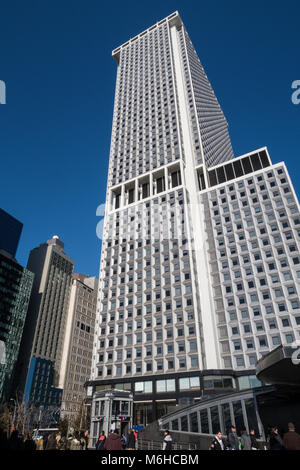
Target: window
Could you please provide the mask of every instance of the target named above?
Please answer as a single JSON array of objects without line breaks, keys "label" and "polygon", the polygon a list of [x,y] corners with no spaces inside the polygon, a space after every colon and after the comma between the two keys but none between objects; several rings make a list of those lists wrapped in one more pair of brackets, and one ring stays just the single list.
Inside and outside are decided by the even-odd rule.
[{"label": "window", "polygon": [[157,380],[156,383],[156,392],[159,393],[167,392],[171,392],[175,391],[175,379],[170,379],[168,380]]}]

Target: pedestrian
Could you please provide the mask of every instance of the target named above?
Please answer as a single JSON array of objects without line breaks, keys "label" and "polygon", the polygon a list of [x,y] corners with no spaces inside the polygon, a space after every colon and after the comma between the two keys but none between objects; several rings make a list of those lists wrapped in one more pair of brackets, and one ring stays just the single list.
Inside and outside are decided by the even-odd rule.
[{"label": "pedestrian", "polygon": [[81,450],[80,439],[80,437],[78,433],[76,433],[74,438],[72,439],[71,443],[70,450]]},{"label": "pedestrian", "polygon": [[136,444],[135,448],[138,449],[138,431],[136,430],[134,430],[134,432]]},{"label": "pedestrian", "polygon": [[87,429],[84,434],[85,446],[85,450],[88,450],[89,442],[89,433]]},{"label": "pedestrian", "polygon": [[8,443],[7,430],[5,429],[0,429],[0,449],[5,450],[9,449],[8,448]]},{"label": "pedestrian", "polygon": [[27,434],[27,437],[24,443],[24,450],[32,451],[36,450],[36,444],[32,438],[32,434],[28,433],[30,434]]},{"label": "pedestrian", "polygon": [[136,446],[136,440],[135,436],[134,431],[132,428],[131,431],[128,437],[127,444],[127,450],[135,450]]},{"label": "pedestrian", "polygon": [[259,450],[259,446],[255,436],[255,432],[252,428],[250,431],[251,446],[251,450]]},{"label": "pedestrian", "polygon": [[57,446],[56,435],[55,433],[51,433],[47,441],[45,450],[56,450]]},{"label": "pedestrian", "polygon": [[12,451],[19,450],[23,450],[24,448],[24,444],[22,440],[19,436],[19,432],[16,430],[14,430],[10,436],[8,446],[9,450],[14,450]]},{"label": "pedestrian", "polygon": [[281,437],[278,430],[278,427],[274,426],[276,427],[272,427],[269,435],[268,438],[270,450],[284,450],[285,448]]},{"label": "pedestrian", "polygon": [[105,442],[104,447],[107,450],[122,450],[122,446],[121,441],[118,430],[116,429],[113,431],[112,429],[111,431]]},{"label": "pedestrian", "polygon": [[125,435],[126,434],[122,434],[121,439],[122,446],[122,450],[126,450],[127,443],[127,439]]},{"label": "pedestrian", "polygon": [[44,450],[44,443],[42,435],[40,438],[36,440],[36,450]]},{"label": "pedestrian", "polygon": [[236,432],[236,427],[233,425],[232,425],[228,434],[228,444],[232,451],[233,450],[239,450],[239,439]]},{"label": "pedestrian", "polygon": [[223,439],[221,431],[218,431],[215,436],[210,447],[210,450],[215,450],[219,451],[222,450],[226,450],[226,445]]},{"label": "pedestrian", "polygon": [[294,424],[290,422],[289,424],[288,422],[288,432],[284,434],[283,439],[283,443],[286,449],[289,450],[300,450],[300,434],[296,433]]},{"label": "pedestrian", "polygon": [[172,438],[169,432],[169,430],[165,430],[164,433],[163,446],[163,450],[169,451],[172,450]]},{"label": "pedestrian", "polygon": [[85,438],[83,433],[81,433],[80,436],[80,450],[84,450],[85,449],[86,441],[85,443]]},{"label": "pedestrian", "polygon": [[104,446],[106,439],[106,437],[104,431],[102,431],[96,444],[96,450],[104,450]]},{"label": "pedestrian", "polygon": [[56,448],[59,449],[61,448],[62,441],[62,437],[60,432],[59,431],[56,435]]},{"label": "pedestrian", "polygon": [[241,432],[241,436],[240,440],[241,444],[241,449],[244,450],[251,450],[251,439],[246,430],[244,429],[242,429]]}]

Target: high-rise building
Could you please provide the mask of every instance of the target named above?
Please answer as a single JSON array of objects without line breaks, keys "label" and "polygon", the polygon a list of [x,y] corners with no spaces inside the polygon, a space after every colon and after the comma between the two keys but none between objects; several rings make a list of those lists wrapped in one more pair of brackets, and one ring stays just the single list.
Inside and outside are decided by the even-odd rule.
[{"label": "high-rise building", "polygon": [[[284,163],[272,165],[267,149],[263,148],[237,158],[233,156],[226,120],[179,15],[175,12],[113,51],[117,66],[117,76],[101,260],[96,333],[90,389],[94,394],[94,405],[97,410],[97,391],[112,387],[121,390],[130,390],[134,395],[134,422],[146,424],[173,409],[176,404],[190,403],[208,394],[237,390],[245,383],[258,385],[255,375],[255,365],[259,358],[282,342],[291,343],[299,339],[300,323],[300,243],[300,221],[299,204]],[[97,434],[96,416],[92,408],[92,433]]]},{"label": "high-rise building", "polygon": [[68,257],[64,251],[64,243],[55,236],[30,252],[27,268],[35,274],[33,286],[20,351],[18,363],[19,369],[19,382],[16,387],[23,391],[27,403],[47,406],[52,404],[59,405],[63,391],[59,387],[59,373],[62,361],[63,346],[66,328],[68,308],[74,265],[73,260]]},{"label": "high-rise building", "polygon": [[17,249],[21,234],[23,226],[23,224],[5,211],[0,208],[0,249],[4,250],[9,253],[15,258]]},{"label": "high-rise building", "polygon": [[33,273],[19,265],[13,257],[4,250],[0,250],[0,336],[1,350],[0,373],[0,401],[7,401],[13,393],[12,383],[13,383],[17,360],[25,321],[34,277]]},{"label": "high-rise building", "polygon": [[91,373],[92,360],[97,298],[98,288],[98,279],[80,274],[74,272],[72,284],[67,319],[66,330],[64,342],[59,380],[59,387],[63,389],[62,408],[61,416],[66,417],[71,425],[77,417],[81,412],[82,418],[85,414],[84,405],[85,393],[84,384],[89,380]]},{"label": "high-rise building", "polygon": [[21,340],[33,281],[33,273],[19,265],[15,258],[19,240],[23,224],[0,208],[0,401],[8,401],[13,392],[13,383]]}]

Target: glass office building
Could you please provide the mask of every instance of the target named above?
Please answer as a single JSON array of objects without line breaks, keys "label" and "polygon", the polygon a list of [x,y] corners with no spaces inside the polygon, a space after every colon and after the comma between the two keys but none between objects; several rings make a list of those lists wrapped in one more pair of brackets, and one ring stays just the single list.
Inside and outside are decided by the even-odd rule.
[{"label": "glass office building", "polygon": [[19,265],[7,252],[0,250],[0,340],[3,346],[0,367],[0,401],[6,402],[14,391],[12,389],[14,377],[16,370],[17,360],[26,317],[34,277],[33,273]]}]

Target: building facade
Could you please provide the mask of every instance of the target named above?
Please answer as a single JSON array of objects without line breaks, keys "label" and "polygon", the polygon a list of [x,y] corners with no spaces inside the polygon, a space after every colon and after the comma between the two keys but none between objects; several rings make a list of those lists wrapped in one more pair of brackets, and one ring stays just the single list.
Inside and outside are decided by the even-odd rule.
[{"label": "building facade", "polygon": [[[68,257],[64,251],[64,244],[55,236],[30,252],[27,266],[35,275],[22,341],[18,363],[20,368],[18,388],[22,391],[26,391],[27,403],[42,405],[42,396],[49,397],[48,393],[44,394],[45,377],[51,376],[51,387],[59,389],[59,374],[62,361],[63,344],[65,335],[68,309],[74,263],[72,259]],[[46,368],[47,371],[34,370],[35,368]],[[57,396],[62,395],[57,389]],[[50,405],[46,400],[44,406]]]},{"label": "building facade", "polygon": [[84,386],[85,382],[89,380],[91,372],[94,336],[95,332],[96,309],[98,289],[98,278],[74,273],[72,283],[67,319],[66,332],[64,342],[59,380],[60,386],[63,390],[62,407],[62,411],[61,415],[68,418],[70,425],[81,414],[85,417],[84,402],[86,396]]},{"label": "building facade", "polygon": [[205,395],[205,378],[216,377],[215,392],[234,389],[233,384],[237,377],[253,377],[257,360],[281,342],[292,342],[299,339],[299,297],[299,243],[300,229],[299,204],[284,163],[272,164],[266,147],[234,159],[225,118],[179,15],[176,12],[113,51],[113,55],[118,65],[100,272],[99,292],[91,386],[98,391],[111,387],[132,391],[135,405],[134,421],[145,424],[168,412],[179,403],[189,403]]},{"label": "building facade", "polygon": [[34,276],[32,272],[18,264],[16,260],[10,254],[3,250],[0,250],[0,335],[1,351],[0,372],[0,402],[7,402],[13,394],[13,385],[14,377],[17,372],[17,360],[26,317]]}]

